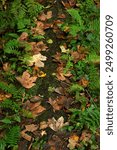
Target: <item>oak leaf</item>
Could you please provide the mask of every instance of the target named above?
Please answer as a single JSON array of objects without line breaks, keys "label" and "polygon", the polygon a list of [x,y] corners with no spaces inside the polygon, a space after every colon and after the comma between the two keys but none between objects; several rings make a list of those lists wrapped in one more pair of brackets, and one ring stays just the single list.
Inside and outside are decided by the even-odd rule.
[{"label": "oak leaf", "polygon": [[30,73],[29,75],[28,71],[23,72],[23,75],[20,77],[16,77],[16,79],[20,82],[22,86],[28,89],[32,88],[35,84],[34,82],[36,82],[37,77],[33,76],[35,77],[30,77]]}]

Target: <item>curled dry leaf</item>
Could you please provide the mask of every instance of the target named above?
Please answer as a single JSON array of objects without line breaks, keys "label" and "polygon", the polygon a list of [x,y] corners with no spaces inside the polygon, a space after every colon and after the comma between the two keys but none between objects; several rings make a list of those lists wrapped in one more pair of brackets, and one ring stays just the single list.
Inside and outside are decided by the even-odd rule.
[{"label": "curled dry leaf", "polygon": [[76,149],[74,148],[78,145],[79,137],[75,134],[71,136],[70,135],[68,142],[69,140],[69,144],[66,146],[70,149]]},{"label": "curled dry leaf", "polygon": [[48,125],[52,130],[57,131],[61,129],[63,127],[69,124],[68,122],[64,123],[64,119],[62,115],[61,117],[56,120],[54,117],[52,119],[48,119]]},{"label": "curled dry leaf", "polygon": [[44,63],[41,61],[46,61],[47,57],[42,55],[41,53],[37,54],[36,54],[32,56],[31,60],[29,60],[28,65],[29,66],[33,66],[34,65],[38,67],[44,67]]},{"label": "curled dry leaf", "polygon": [[29,75],[28,71],[23,72],[23,75],[20,77],[16,77],[16,79],[20,82],[22,86],[28,89],[32,88],[35,84],[34,82],[36,82],[37,77],[33,76],[35,77],[30,77],[30,73]]}]

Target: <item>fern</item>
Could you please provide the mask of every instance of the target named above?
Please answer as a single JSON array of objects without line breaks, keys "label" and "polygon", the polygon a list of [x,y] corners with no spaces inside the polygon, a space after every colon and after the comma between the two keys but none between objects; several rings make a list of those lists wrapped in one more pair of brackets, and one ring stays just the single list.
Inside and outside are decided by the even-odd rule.
[{"label": "fern", "polygon": [[0,107],[4,109],[9,109],[15,112],[16,113],[20,110],[20,106],[15,102],[11,101],[13,100],[7,99],[5,100],[4,101],[0,103]]},{"label": "fern", "polygon": [[12,54],[19,55],[20,53],[18,50],[18,49],[20,46],[20,44],[18,40],[12,39],[14,40],[9,40],[4,47],[4,52],[8,54]]},{"label": "fern", "polygon": [[6,142],[9,146],[10,147],[17,145],[18,141],[19,141],[20,133],[20,127],[19,126],[15,126],[13,127],[7,132],[5,140]]},{"label": "fern", "polygon": [[70,110],[72,113],[70,120],[71,120],[71,124],[72,122],[73,124],[75,128],[75,129],[79,129],[79,128],[83,129],[85,127],[89,129],[94,133],[95,133],[97,128],[99,128],[99,117],[100,119],[99,115],[100,116],[99,112],[99,108],[97,106],[91,105],[92,106],[88,108],[83,111],[78,109],[70,109]]},{"label": "fern", "polygon": [[5,150],[6,144],[5,140],[4,139],[0,139],[0,150]]},{"label": "fern", "polygon": [[33,0],[23,0],[25,1],[19,0],[13,0],[9,2],[7,2],[6,9],[2,9],[1,7],[2,11],[0,13],[0,18],[1,16],[0,20],[3,22],[0,22],[0,31],[3,31],[7,29],[7,28],[11,28],[11,29],[15,28],[16,30],[20,30],[18,31],[20,32],[28,30],[25,28],[29,28],[33,22],[34,21],[34,17],[38,17],[37,16],[41,11],[43,8],[43,6]]}]

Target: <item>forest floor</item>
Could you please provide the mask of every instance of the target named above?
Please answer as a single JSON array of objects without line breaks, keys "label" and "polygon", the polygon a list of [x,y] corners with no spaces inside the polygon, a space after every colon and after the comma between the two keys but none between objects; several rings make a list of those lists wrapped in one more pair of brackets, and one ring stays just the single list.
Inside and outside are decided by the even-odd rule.
[{"label": "forest floor", "polygon": [[[9,142],[6,149],[19,150],[99,150],[99,78],[99,50],[99,46],[96,45],[96,37],[94,40],[89,33],[98,34],[91,30],[89,31],[76,31],[76,28],[70,31],[70,25],[72,24],[77,26],[72,17],[78,13],[72,15],[72,14],[66,10],[71,9],[78,10],[82,2],[79,5],[75,0],[61,1],[54,0],[48,1],[38,0],[44,7],[43,12],[39,14],[38,18],[35,20],[36,26],[31,29],[33,37],[30,41],[30,34],[25,32],[21,33],[18,39],[19,42],[26,42],[31,46],[33,59],[29,61],[27,69],[22,72],[22,76],[13,71],[11,76],[15,76],[15,86],[20,89],[21,85],[24,89],[22,96],[17,102],[21,110],[14,108],[11,110],[3,107],[5,99],[11,99],[18,96],[9,92],[3,91],[2,85],[0,85],[0,101],[1,105],[0,112],[1,126],[0,131],[1,129],[0,137],[2,138],[5,136],[6,126],[10,125],[14,126],[18,125],[20,128],[20,139],[15,146]],[[6,84],[5,77],[10,76],[7,74],[10,69],[10,62],[6,61],[0,68],[1,72],[0,77],[1,82]],[[95,1],[95,7],[99,9],[99,3]],[[93,53],[88,50],[92,47],[94,47]],[[12,114],[14,110],[19,113]],[[96,15],[93,14],[94,20]],[[15,106],[14,102],[11,107]],[[71,32],[77,32],[71,34]],[[79,32],[83,32],[80,35]],[[89,44],[91,41],[93,44]],[[17,119],[13,119],[14,116]],[[87,38],[92,38],[91,40]]]}]

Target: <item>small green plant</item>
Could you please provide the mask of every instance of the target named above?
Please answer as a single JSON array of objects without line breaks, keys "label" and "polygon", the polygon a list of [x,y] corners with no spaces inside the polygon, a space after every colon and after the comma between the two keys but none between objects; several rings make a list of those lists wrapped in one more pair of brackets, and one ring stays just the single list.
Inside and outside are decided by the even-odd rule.
[{"label": "small green plant", "polygon": [[94,134],[96,131],[98,127],[99,129],[99,108],[95,105],[92,104],[89,108],[87,108],[84,110],[74,109],[70,109],[70,110],[72,113],[70,120],[72,124],[73,124],[75,129],[81,129],[85,128],[86,129],[90,129]]}]

